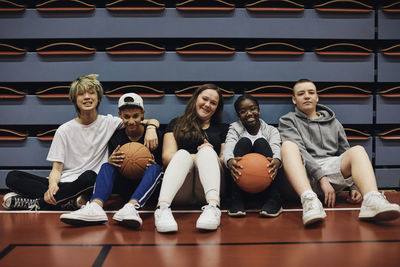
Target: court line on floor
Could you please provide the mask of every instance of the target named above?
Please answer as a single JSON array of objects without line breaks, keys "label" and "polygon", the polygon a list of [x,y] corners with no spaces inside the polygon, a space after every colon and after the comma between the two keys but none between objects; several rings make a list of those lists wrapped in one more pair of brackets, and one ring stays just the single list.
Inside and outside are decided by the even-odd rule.
[{"label": "court line on floor", "polygon": [[82,244],[28,244],[24,243],[20,244],[10,244],[4,249],[0,253],[0,260],[6,256],[13,250],[18,247],[103,247],[99,254],[96,258],[94,266],[102,266],[112,247],[186,247],[191,246],[195,247],[210,246],[248,246],[271,245],[290,245],[327,244],[344,244],[367,243],[400,243],[400,240],[396,239],[394,240],[347,240],[325,241],[292,241],[270,242],[243,242],[221,243],[155,243],[133,244],[135,243],[127,244],[114,243]]}]

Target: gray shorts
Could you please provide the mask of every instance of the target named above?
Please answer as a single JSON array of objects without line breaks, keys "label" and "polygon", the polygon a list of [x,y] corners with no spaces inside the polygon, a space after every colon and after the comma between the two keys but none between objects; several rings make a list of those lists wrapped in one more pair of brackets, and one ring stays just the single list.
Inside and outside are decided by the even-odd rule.
[{"label": "gray shorts", "polygon": [[[321,159],[316,159],[323,171],[323,172],[327,177],[329,181],[335,190],[335,192],[340,192],[344,189],[353,185],[353,181],[352,177],[345,178],[342,174],[341,169],[341,165],[343,154],[342,155],[333,157],[329,157]],[[316,183],[311,184],[313,190],[319,195],[323,195],[320,185],[318,181],[314,182]]]}]

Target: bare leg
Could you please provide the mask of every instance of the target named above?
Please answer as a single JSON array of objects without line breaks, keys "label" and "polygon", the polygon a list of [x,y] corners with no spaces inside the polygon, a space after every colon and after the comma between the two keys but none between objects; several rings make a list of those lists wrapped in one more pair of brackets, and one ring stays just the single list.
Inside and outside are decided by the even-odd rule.
[{"label": "bare leg", "polygon": [[281,151],[281,155],[285,173],[288,180],[299,196],[304,192],[308,190],[312,190],[303,164],[301,155],[298,146],[294,143],[290,141],[286,141],[282,143]]},{"label": "bare leg", "polygon": [[367,154],[365,150],[362,146],[355,146],[344,152],[341,164],[341,170],[344,177],[352,176],[353,180],[355,184],[360,190],[363,196],[364,195],[369,192],[378,190],[375,175],[371,163]]},{"label": "bare leg", "polygon": [[294,143],[289,141],[285,141],[282,145],[281,152],[283,165],[287,178],[301,199],[303,210],[303,222],[304,226],[307,226],[323,220],[327,216],[323,209],[322,204],[317,197],[317,195],[313,192],[309,181],[303,164],[302,159],[298,146]]}]

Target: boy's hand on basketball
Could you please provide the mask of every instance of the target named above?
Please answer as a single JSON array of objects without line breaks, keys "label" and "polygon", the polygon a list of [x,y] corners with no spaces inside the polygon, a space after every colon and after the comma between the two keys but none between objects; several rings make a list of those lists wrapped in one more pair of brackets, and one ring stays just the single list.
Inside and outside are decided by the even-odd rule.
[{"label": "boy's hand on basketball", "polygon": [[149,167],[155,163],[154,156],[152,153],[152,158],[149,159],[147,165],[146,163],[146,168]]},{"label": "boy's hand on basketball", "polygon": [[320,186],[324,194],[324,204],[329,208],[333,208],[335,204],[336,198],[336,194],[334,189],[326,176],[325,176],[320,179]]},{"label": "boy's hand on basketball", "polygon": [[118,145],[110,156],[107,162],[116,167],[121,167],[122,162],[124,161],[125,155],[122,151],[118,150],[120,149],[120,145]]},{"label": "boy's hand on basketball", "polygon": [[270,175],[271,173],[271,178],[274,179],[275,179],[276,176],[280,165],[280,163],[279,159],[267,157],[267,158],[270,162],[270,165],[269,163],[268,168],[272,168],[269,171]]},{"label": "boy's hand on basketball", "polygon": [[54,197],[54,196],[58,191],[59,189],[58,184],[54,183],[50,183],[49,186],[48,190],[45,192],[44,197],[45,202],[49,204],[56,205],[57,203],[57,202]]},{"label": "boy's hand on basketball", "polygon": [[229,159],[227,163],[229,169],[231,173],[232,178],[236,180],[238,180],[240,175],[241,175],[240,171],[237,169],[241,169],[244,167],[237,162],[242,158],[240,157],[234,157],[236,158]]},{"label": "boy's hand on basketball", "polygon": [[201,148],[202,148],[206,146],[211,146],[209,147],[213,148],[213,145],[210,143],[209,143],[207,139],[204,139],[204,143],[197,147],[198,152]]},{"label": "boy's hand on basketball", "polygon": [[158,146],[158,139],[157,132],[155,127],[147,127],[146,130],[144,138],[144,144],[150,151],[154,151]]},{"label": "boy's hand on basketball", "polygon": [[357,190],[351,190],[349,193],[349,197],[345,200],[348,202],[353,204],[357,204],[361,202],[362,200],[362,194]]}]

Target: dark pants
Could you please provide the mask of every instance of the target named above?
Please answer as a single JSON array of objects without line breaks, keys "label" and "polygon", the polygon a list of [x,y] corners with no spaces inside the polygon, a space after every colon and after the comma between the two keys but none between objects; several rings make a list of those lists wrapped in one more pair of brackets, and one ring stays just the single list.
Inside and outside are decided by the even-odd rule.
[{"label": "dark pants", "polygon": [[58,184],[59,188],[58,192],[54,196],[57,202],[56,206],[49,204],[44,201],[44,193],[48,190],[49,182],[47,178],[20,171],[12,171],[7,174],[6,180],[6,184],[11,190],[28,198],[39,198],[39,205],[41,209],[54,209],[65,203],[69,200],[82,194],[88,197],[88,200],[92,194],[97,174],[93,171],[89,170],[82,173],[74,182],[61,182]]},{"label": "dark pants", "polygon": [[[234,157],[241,157],[247,154],[252,153],[258,153],[267,157],[271,157],[272,159],[273,154],[272,150],[268,142],[264,138],[260,138],[256,140],[253,145],[249,138],[243,137],[237,143],[234,149]],[[268,188],[261,192],[256,195],[264,201],[269,198],[280,198],[279,187],[278,189],[277,181],[280,177],[280,171],[279,169],[277,175],[274,180]],[[249,194],[240,189],[234,181],[235,180],[231,179],[232,201],[236,199],[242,200],[245,196]]]}]

